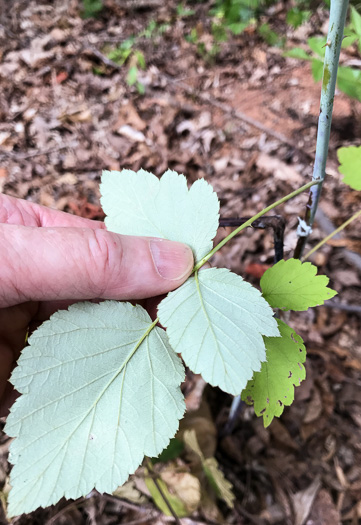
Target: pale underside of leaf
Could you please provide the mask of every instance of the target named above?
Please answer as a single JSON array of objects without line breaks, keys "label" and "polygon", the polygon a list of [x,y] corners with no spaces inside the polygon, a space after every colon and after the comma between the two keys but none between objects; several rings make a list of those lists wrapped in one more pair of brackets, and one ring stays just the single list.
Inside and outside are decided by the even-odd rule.
[{"label": "pale underside of leaf", "polygon": [[300,385],[301,381],[305,379],[306,372],[303,364],[306,358],[306,350],[301,337],[295,333],[293,329],[283,322],[279,320],[278,322],[281,335],[279,338],[265,337],[267,361],[262,364],[261,371],[255,373],[253,379],[249,381],[246,388],[242,393],[242,399],[250,404],[254,404],[255,413],[259,416],[263,416],[264,423],[265,427],[271,423],[274,417],[278,417],[282,414],[284,407],[291,405],[294,399],[294,387]]},{"label": "pale underside of leaf", "polygon": [[10,460],[14,465],[10,480],[12,487],[9,500],[10,516],[29,512],[40,506],[45,507],[55,503],[62,497],[74,499],[85,495],[95,488],[100,492],[112,492],[128,478],[140,464],[144,455],[157,456],[175,433],[184,411],[184,403],[180,388],[184,375],[182,363],[169,346],[165,332],[157,327],[151,330],[152,322],[146,311],[139,306],[134,307],[128,303],[107,301],[99,304],[79,303],[70,307],[68,311],[58,311],[29,338],[30,347],[25,348],[11,379],[15,387],[22,395],[16,402],[8,418],[6,432],[16,438],[11,445]]},{"label": "pale underside of leaf", "polygon": [[308,262],[303,263],[297,259],[290,259],[280,261],[265,272],[261,279],[261,286],[264,297],[273,308],[278,308],[285,310],[303,311],[315,306],[324,304],[324,301],[333,297],[337,292],[327,287],[329,280],[327,276],[321,275],[316,275],[318,269],[314,265]]},{"label": "pale underside of leaf", "polygon": [[101,202],[103,209],[107,216],[105,222],[108,230],[121,234],[142,236],[157,237],[185,243],[192,248],[196,261],[198,261],[212,249],[212,241],[217,231],[219,216],[219,202],[216,194],[208,183],[203,179],[197,180],[188,191],[186,178],[169,169],[159,180],[155,175],[143,170],[136,172],[129,170],[119,171],[103,171],[101,187]]},{"label": "pale underside of leaf", "polygon": [[175,351],[182,354],[184,361],[191,370],[202,375],[205,380],[214,386],[218,386],[223,390],[235,395],[240,394],[255,370],[260,370],[261,362],[265,360],[265,348],[262,335],[278,336],[279,332],[271,309],[258,290],[238,276],[225,269],[211,268],[197,273],[178,289],[170,293],[160,304],[158,314],[162,325],[166,327],[170,342]]}]

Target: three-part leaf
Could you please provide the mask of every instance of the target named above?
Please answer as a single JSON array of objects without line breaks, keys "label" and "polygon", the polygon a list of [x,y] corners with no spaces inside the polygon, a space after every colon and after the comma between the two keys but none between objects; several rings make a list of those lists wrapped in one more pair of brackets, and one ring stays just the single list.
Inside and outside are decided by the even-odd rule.
[{"label": "three-part leaf", "polygon": [[301,337],[295,333],[291,327],[279,320],[278,323],[281,336],[277,338],[271,337],[265,337],[265,341],[267,357],[267,361],[262,364],[261,371],[255,373],[253,379],[249,381],[246,388],[242,393],[241,398],[249,404],[254,404],[255,413],[259,416],[262,414],[265,428],[271,423],[274,417],[278,417],[282,414],[285,405],[287,406],[291,405],[294,399],[294,386],[299,386],[300,382],[305,379],[306,373],[303,364],[306,358],[306,351]]},{"label": "three-part leaf", "polygon": [[159,180],[155,175],[143,170],[136,172],[129,170],[122,170],[122,172],[104,171],[100,188],[102,196],[101,201],[103,209],[107,216],[105,222],[108,230],[122,234],[158,237],[185,243],[191,247],[196,261],[198,261],[212,249],[212,240],[217,232],[219,216],[219,202],[216,194],[208,183],[202,179],[197,180],[188,191],[186,178],[169,169]]},{"label": "three-part leaf", "polygon": [[10,459],[14,465],[11,475],[11,489],[9,501],[9,514],[14,515],[30,512],[38,507],[51,505],[63,497],[74,499],[85,495],[95,488],[101,492],[111,492],[127,480],[129,474],[134,472],[145,456],[157,456],[177,431],[179,420],[184,412],[184,403],[180,388],[184,375],[183,365],[169,345],[164,331],[155,327],[146,311],[139,306],[134,307],[130,304],[108,301],[99,304],[79,303],[70,307],[68,311],[58,311],[29,338],[29,346],[23,352],[11,380],[15,387],[22,395],[16,402],[7,421],[6,432],[17,439],[11,444]]},{"label": "three-part leaf", "polygon": [[265,360],[265,348],[262,335],[275,336],[279,335],[276,321],[273,317],[273,312],[258,290],[253,287],[239,276],[226,269],[211,268],[198,272],[178,289],[170,293],[159,305],[158,314],[162,325],[166,327],[170,343],[176,352],[181,353],[184,360],[191,370],[202,375],[205,380],[214,386],[219,386],[222,390],[235,395],[240,393],[254,372],[260,370],[261,362]]},{"label": "three-part leaf", "polygon": [[291,259],[287,260],[282,260],[266,271],[262,277],[260,283],[264,297],[273,308],[278,308],[286,311],[288,310],[303,311],[315,306],[324,304],[324,301],[335,296],[337,292],[327,287],[329,280],[325,275],[317,276],[317,267],[308,262],[303,263],[297,259]]}]

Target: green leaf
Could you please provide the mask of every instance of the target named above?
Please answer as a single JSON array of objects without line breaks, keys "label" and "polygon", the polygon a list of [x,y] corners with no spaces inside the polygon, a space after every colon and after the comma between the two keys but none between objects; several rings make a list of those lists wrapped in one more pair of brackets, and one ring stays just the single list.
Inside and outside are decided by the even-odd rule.
[{"label": "green leaf", "polygon": [[146,68],[146,64],[144,55],[141,51],[137,50],[134,53],[135,56],[137,60],[139,67],[144,70]]},{"label": "green leaf", "polygon": [[292,8],[287,11],[286,20],[287,24],[291,25],[295,28],[299,27],[301,25],[309,19],[311,14],[311,11],[299,9],[298,7],[293,7],[295,8]]},{"label": "green leaf", "polygon": [[322,80],[323,74],[323,63],[321,60],[317,59],[313,59],[312,58],[311,63],[312,74],[315,82],[318,82]]},{"label": "green leaf", "polygon": [[327,41],[326,37],[312,37],[307,40],[307,42],[312,51],[318,55],[319,56],[323,58],[325,54],[326,45],[326,41]]},{"label": "green leaf", "polygon": [[138,70],[137,66],[134,65],[129,68],[126,79],[127,80],[127,84],[130,86],[134,85],[137,81],[138,75]]},{"label": "green leaf", "polygon": [[343,40],[341,46],[342,48],[346,48],[350,46],[359,39],[359,36],[351,31],[347,30],[344,30],[348,32],[345,34],[344,35]]},{"label": "green leaf", "polygon": [[218,386],[223,390],[235,395],[241,392],[254,372],[260,370],[261,362],[265,360],[265,348],[262,335],[278,336],[278,328],[271,309],[261,295],[259,291],[246,282],[241,277],[230,272],[226,269],[211,268],[202,271],[189,278],[181,287],[170,293],[159,305],[158,314],[162,325],[166,327],[170,342],[174,350],[182,355],[185,362],[193,372],[202,374],[203,378],[214,386]]},{"label": "green leaf", "polygon": [[83,5],[82,18],[89,18],[95,16],[102,11],[103,7],[103,3],[102,0],[83,0]]},{"label": "green leaf", "polygon": [[15,402],[5,428],[8,435],[17,438],[11,445],[10,461],[14,464],[11,475],[10,512],[12,516],[33,511],[39,506],[47,507],[63,497],[75,499],[88,493],[94,488],[101,492],[113,492],[142,462],[144,455],[156,456],[165,448],[175,433],[184,411],[184,401],[179,386],[185,376],[182,363],[170,347],[164,331],[154,326],[148,314],[139,306],[107,300],[99,304],[79,303],[70,307],[68,311],[58,311],[29,338],[29,346],[24,349],[11,379],[14,386],[23,395]]},{"label": "green leaf", "polygon": [[267,427],[272,421],[274,417],[278,417],[282,414],[284,407],[291,405],[294,399],[294,386],[299,386],[301,382],[306,376],[306,372],[303,364],[306,358],[306,350],[301,337],[295,333],[291,327],[280,320],[278,322],[281,338],[265,337],[265,341],[267,354],[267,361],[262,364],[261,371],[255,373],[253,378],[247,385],[241,396],[242,400],[250,404],[254,404],[255,412],[257,416],[263,416],[264,426]]},{"label": "green leaf", "polygon": [[107,216],[104,222],[109,230],[117,233],[130,235],[153,236],[185,243],[192,248],[196,261],[198,261],[212,249],[212,240],[217,232],[219,215],[219,202],[216,194],[208,183],[202,179],[196,181],[188,191],[186,178],[169,169],[159,180],[155,175],[143,170],[136,172],[129,170],[119,171],[104,171],[100,188],[102,196],[101,201],[103,209]]},{"label": "green leaf", "polygon": [[354,6],[350,5],[351,15],[351,23],[352,27],[357,35],[361,40],[361,16],[358,12],[356,8]]},{"label": "green leaf", "polygon": [[169,443],[167,447],[161,453],[158,457],[152,459],[152,463],[155,464],[160,462],[165,463],[171,460],[175,459],[179,457],[183,451],[184,447],[184,443],[180,440],[176,438],[172,438]]},{"label": "green leaf", "polygon": [[266,271],[262,277],[260,283],[264,297],[273,308],[279,308],[286,311],[288,310],[303,311],[311,307],[323,304],[325,300],[329,299],[335,296],[337,292],[327,287],[329,280],[327,276],[316,276],[317,267],[308,262],[302,263],[297,259],[289,259],[288,261],[282,260]]},{"label": "green leaf", "polygon": [[311,58],[304,49],[296,47],[285,52],[284,55],[284,56],[292,58],[307,60],[311,60]]},{"label": "green leaf", "polygon": [[340,163],[339,170],[344,176],[343,181],[345,183],[355,190],[361,191],[361,146],[351,146],[347,147],[342,147],[337,150],[338,159]]},{"label": "green leaf", "polygon": [[273,31],[268,23],[264,23],[260,25],[259,25],[258,29],[257,29],[260,36],[271,46],[282,47],[284,43],[284,38],[280,37],[275,31]]},{"label": "green leaf", "polygon": [[344,67],[340,66],[338,70],[337,83],[338,88],[349,96],[356,99],[361,101],[361,71],[350,67]]}]

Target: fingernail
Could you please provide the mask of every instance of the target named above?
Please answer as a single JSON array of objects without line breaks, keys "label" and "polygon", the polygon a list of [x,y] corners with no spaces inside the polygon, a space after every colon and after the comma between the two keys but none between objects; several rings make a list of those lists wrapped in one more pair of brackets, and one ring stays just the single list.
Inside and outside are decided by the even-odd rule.
[{"label": "fingernail", "polygon": [[149,244],[151,253],[156,270],[161,277],[168,280],[180,280],[190,273],[193,267],[193,255],[191,249],[186,245],[182,243],[160,239],[152,239]]}]

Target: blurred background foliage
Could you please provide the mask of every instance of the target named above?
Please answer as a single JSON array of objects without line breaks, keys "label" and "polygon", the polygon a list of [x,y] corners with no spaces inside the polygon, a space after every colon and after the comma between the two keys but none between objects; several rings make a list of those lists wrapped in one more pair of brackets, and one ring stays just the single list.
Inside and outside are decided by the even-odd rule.
[{"label": "blurred background foliage", "polygon": [[[182,0],[177,4],[175,18],[194,17],[194,27],[183,37],[195,46],[198,55],[208,62],[216,60],[220,53],[222,44],[234,35],[239,35],[246,31],[256,32],[268,45],[283,48],[286,56],[310,62],[313,77],[316,83],[322,79],[322,67],[325,48],[325,36],[312,36],[307,41],[308,48],[294,48],[288,49],[286,36],[277,29],[277,7],[281,3],[277,0],[186,0]],[[109,51],[107,57],[118,64],[128,67],[127,80],[128,86],[135,86],[140,94],[144,93],[144,86],[138,79],[138,72],[146,68],[144,54],[136,47],[140,39],[154,40],[172,27],[171,23],[159,24],[153,19],[142,32],[127,39],[118,47]],[[296,29],[307,23],[320,7],[329,9],[330,0],[295,0],[286,4],[286,21],[290,29]],[[356,46],[361,55],[361,4],[359,0],[351,0],[349,20],[345,32],[343,47]],[[361,100],[361,70],[357,67],[341,66],[338,75],[338,88],[352,98]],[[106,0],[82,0],[82,18],[100,18],[107,8]],[[203,38],[204,28],[197,23],[197,10],[199,6],[205,6],[210,30],[211,42],[205,43]]]}]

